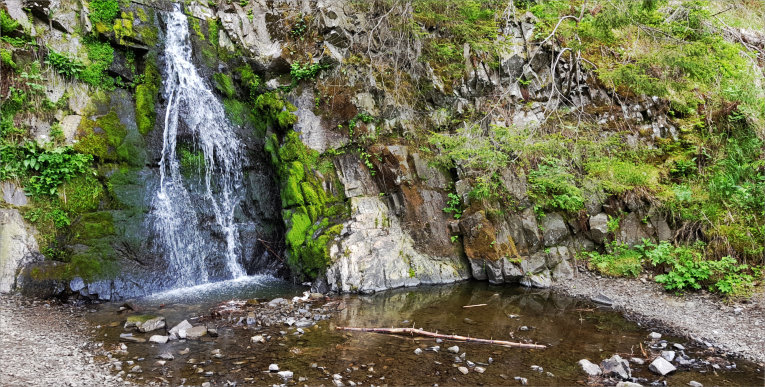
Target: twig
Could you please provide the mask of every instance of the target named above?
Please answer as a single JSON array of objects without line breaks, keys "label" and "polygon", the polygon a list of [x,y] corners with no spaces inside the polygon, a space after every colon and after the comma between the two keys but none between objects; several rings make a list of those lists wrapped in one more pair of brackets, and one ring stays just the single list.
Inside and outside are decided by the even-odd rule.
[{"label": "twig", "polygon": [[463,306],[463,308],[467,308],[480,307],[488,305],[484,303],[483,303],[481,304],[467,305]]},{"label": "twig", "polygon": [[445,335],[413,328],[374,328],[352,327],[343,327],[337,326],[335,330],[362,332],[367,332],[388,334],[397,335],[414,335],[430,337],[462,342],[469,342],[491,344],[508,347],[513,347],[535,349],[546,349],[545,345],[496,340],[472,338],[456,335]]}]

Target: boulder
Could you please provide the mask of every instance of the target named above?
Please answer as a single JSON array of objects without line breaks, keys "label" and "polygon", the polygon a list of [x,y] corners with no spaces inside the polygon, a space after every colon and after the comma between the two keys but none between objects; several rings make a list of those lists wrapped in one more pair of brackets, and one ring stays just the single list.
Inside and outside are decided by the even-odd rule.
[{"label": "boulder", "polygon": [[165,319],[162,315],[158,317],[152,318],[145,321],[139,325],[136,326],[140,332],[149,332],[163,328],[167,325],[165,323]]},{"label": "boulder", "polygon": [[204,326],[196,326],[186,330],[186,335],[187,339],[198,339],[207,334],[207,328]]},{"label": "boulder", "polygon": [[603,244],[605,240],[608,233],[608,215],[601,212],[596,215],[589,218],[590,236],[592,240],[599,244]]},{"label": "boulder", "polygon": [[551,276],[549,271],[545,270],[544,272],[537,274],[526,275],[520,280],[520,284],[524,286],[538,288],[548,288],[552,285],[552,281]]},{"label": "boulder", "polygon": [[602,361],[600,365],[603,371],[606,376],[615,376],[625,380],[631,378],[631,370],[629,364],[627,360],[623,359],[618,355],[614,355],[610,358]]},{"label": "boulder", "polygon": [[28,205],[28,200],[23,188],[18,186],[14,183],[10,181],[5,181],[0,184],[0,190],[2,191],[2,195],[3,201],[11,205],[20,207]]},{"label": "boulder", "polygon": [[15,209],[0,209],[0,293],[8,293],[16,287],[17,277],[22,267],[28,263],[38,260],[40,256],[38,246],[35,237],[35,231],[26,225],[20,212]]},{"label": "boulder", "polygon": [[669,361],[662,357],[657,357],[649,366],[649,370],[653,372],[663,376],[675,371],[676,367],[672,365]]},{"label": "boulder", "polygon": [[164,335],[153,335],[149,338],[149,342],[157,343],[162,344],[167,343],[169,339],[169,337]]},{"label": "boulder", "polygon": [[544,245],[547,247],[555,246],[557,245],[570,235],[565,221],[561,215],[557,213],[552,213],[546,215],[542,220],[540,225],[543,231],[543,235]]},{"label": "boulder", "polygon": [[170,329],[169,334],[172,335],[178,336],[180,338],[185,338],[186,336],[186,331],[191,328],[193,327],[187,320],[183,320],[183,321],[172,328]]},{"label": "boulder", "polygon": [[590,376],[597,376],[602,374],[602,371],[600,367],[586,359],[581,359],[578,363],[582,368],[584,372]]}]

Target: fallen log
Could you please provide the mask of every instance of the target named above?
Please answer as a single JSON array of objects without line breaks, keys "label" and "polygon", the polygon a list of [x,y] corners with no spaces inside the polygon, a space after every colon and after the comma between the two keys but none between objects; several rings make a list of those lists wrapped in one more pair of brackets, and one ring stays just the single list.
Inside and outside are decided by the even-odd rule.
[{"label": "fallen log", "polygon": [[423,336],[461,342],[468,342],[490,344],[508,347],[526,348],[533,349],[546,349],[545,345],[514,342],[499,340],[473,338],[456,335],[445,335],[413,328],[374,328],[352,327],[341,327],[339,326],[334,329],[345,331],[367,332],[388,334],[397,335],[402,335]]}]

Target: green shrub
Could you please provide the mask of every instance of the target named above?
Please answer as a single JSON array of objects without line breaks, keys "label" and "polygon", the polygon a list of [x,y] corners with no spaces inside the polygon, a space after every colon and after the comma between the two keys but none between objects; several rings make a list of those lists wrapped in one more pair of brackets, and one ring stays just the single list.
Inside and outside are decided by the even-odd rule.
[{"label": "green shrub", "polygon": [[16,64],[13,60],[12,53],[10,50],[2,49],[0,49],[0,62],[2,65],[14,70],[18,69]]},{"label": "green shrub", "polygon": [[0,144],[0,157],[4,166],[0,177],[4,180],[10,178],[21,178],[25,180],[25,190],[32,196],[55,195],[60,184],[69,180],[90,170],[91,157],[74,151],[71,147],[48,148],[40,146],[36,142],[30,141],[21,146],[10,144]]},{"label": "green shrub", "polygon": [[49,49],[48,56],[45,62],[52,67],[60,74],[65,77],[72,78],[77,78],[85,67],[82,63],[65,55],[61,54]]},{"label": "green shrub", "polygon": [[103,23],[106,26],[111,26],[119,14],[120,10],[119,2],[116,0],[89,0],[89,6],[90,12],[88,16],[93,24]]},{"label": "green shrub", "polygon": [[0,35],[6,35],[16,30],[20,25],[18,22],[11,18],[9,14],[3,9],[0,9],[0,32],[2,32]]},{"label": "green shrub", "polygon": [[314,64],[309,64],[307,63],[303,64],[298,61],[296,61],[291,64],[290,70],[290,74],[294,82],[299,82],[303,80],[308,80],[313,79],[317,77],[320,71],[329,68],[329,66],[316,63]]},{"label": "green shrub", "polygon": [[536,202],[539,207],[550,210],[560,210],[568,212],[576,212],[584,208],[584,198],[580,189],[575,184],[575,179],[573,175],[567,171],[565,167],[558,162],[553,160],[548,160],[539,165],[537,169],[530,172],[528,178],[530,191],[529,196]]},{"label": "green shrub", "polygon": [[626,276],[637,277],[642,271],[642,265],[643,255],[639,250],[632,249],[628,246],[617,242],[614,242],[609,245],[611,252],[603,254],[596,252],[583,252],[580,254],[588,259],[587,265],[590,270],[596,270],[605,275],[619,277]]}]

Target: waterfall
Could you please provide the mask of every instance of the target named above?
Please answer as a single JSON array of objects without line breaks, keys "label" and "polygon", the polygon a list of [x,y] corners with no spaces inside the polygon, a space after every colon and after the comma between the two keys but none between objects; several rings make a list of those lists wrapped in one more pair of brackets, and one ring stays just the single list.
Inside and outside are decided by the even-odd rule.
[{"label": "waterfall", "polygon": [[[239,262],[240,251],[239,234],[234,217],[234,212],[242,199],[243,183],[241,145],[234,132],[234,128],[225,115],[224,107],[197,71],[191,60],[192,49],[190,44],[187,18],[176,3],[173,12],[167,15],[167,33],[165,49],[164,90],[167,106],[164,118],[163,143],[159,168],[160,176],[158,189],[153,202],[153,226],[166,257],[171,275],[175,277],[177,286],[187,286],[207,282],[210,276],[205,260],[208,256],[224,255],[226,274],[230,279],[246,276],[244,268]],[[224,235],[226,248],[224,252],[204,240],[198,215],[194,209],[190,192],[184,182],[176,152],[177,139],[179,128],[192,136],[195,148],[201,150],[204,156],[204,205],[213,210],[216,230],[211,230]]]}]

